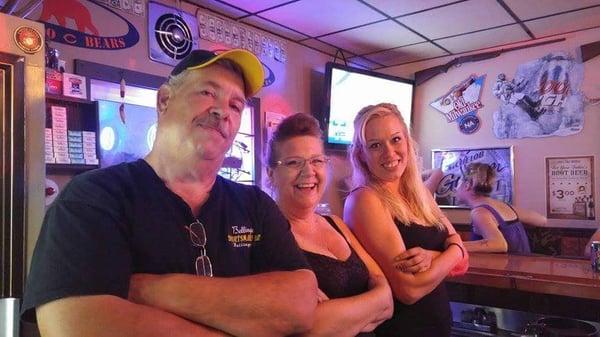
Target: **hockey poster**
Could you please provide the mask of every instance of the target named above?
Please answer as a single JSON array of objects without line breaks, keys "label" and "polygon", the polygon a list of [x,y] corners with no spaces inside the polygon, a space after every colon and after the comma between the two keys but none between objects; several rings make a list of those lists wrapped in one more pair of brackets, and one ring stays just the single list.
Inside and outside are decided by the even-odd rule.
[{"label": "hockey poster", "polygon": [[492,89],[493,94],[500,100],[500,105],[493,115],[494,122],[493,130],[498,139],[535,137],[566,136],[578,133],[583,129],[584,113],[584,95],[579,89],[583,80],[583,65],[575,61],[572,56],[564,53],[551,53],[541,58],[521,65],[517,69],[513,79],[509,79],[505,73],[498,74]]}]

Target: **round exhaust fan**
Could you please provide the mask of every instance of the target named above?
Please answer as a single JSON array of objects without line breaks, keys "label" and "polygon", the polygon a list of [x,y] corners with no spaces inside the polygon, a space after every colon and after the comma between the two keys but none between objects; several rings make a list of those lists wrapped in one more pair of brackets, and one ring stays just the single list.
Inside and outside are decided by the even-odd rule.
[{"label": "round exhaust fan", "polygon": [[194,41],[192,32],[182,17],[178,15],[170,13],[161,15],[157,20],[154,27],[156,42],[164,53],[174,60],[179,60],[185,57],[193,49]]}]

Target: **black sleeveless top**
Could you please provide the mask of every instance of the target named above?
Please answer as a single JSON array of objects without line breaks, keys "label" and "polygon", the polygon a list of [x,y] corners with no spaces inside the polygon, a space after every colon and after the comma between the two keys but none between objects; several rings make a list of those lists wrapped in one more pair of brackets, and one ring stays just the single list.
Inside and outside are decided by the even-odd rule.
[{"label": "black sleeveless top", "polygon": [[[392,318],[379,326],[376,330],[376,335],[386,337],[439,337],[450,336],[450,331],[452,320],[448,296],[443,281],[431,292],[412,305],[406,305],[394,298],[394,313]],[[407,249],[418,246],[428,250],[444,251],[444,244],[448,234],[447,230],[440,230],[436,227],[413,224],[407,226],[395,220],[397,226]]]},{"label": "black sleeveless top", "polygon": [[[327,256],[303,250],[303,251],[317,278],[319,288],[331,299],[354,296],[362,293],[368,290],[369,273],[367,267],[356,253],[350,244],[348,243],[352,254],[344,261]],[[323,216],[339,234],[345,237],[335,223],[331,217]]]}]

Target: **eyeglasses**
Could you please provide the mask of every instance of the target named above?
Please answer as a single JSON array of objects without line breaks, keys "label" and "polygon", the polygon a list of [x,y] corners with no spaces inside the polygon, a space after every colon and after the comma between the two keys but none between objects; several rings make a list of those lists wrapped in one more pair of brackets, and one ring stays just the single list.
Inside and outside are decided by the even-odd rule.
[{"label": "eyeglasses", "polygon": [[199,276],[206,276],[211,277],[213,276],[212,265],[210,259],[206,254],[206,242],[207,242],[205,229],[203,224],[200,221],[196,220],[185,228],[188,230],[192,244],[200,249],[200,255],[196,258],[195,262],[196,274]]},{"label": "eyeglasses", "polygon": [[314,168],[321,168],[325,166],[330,161],[329,157],[322,155],[318,155],[310,158],[296,157],[289,157],[275,162],[276,166],[282,166],[291,169],[300,170],[305,167],[307,162]]}]

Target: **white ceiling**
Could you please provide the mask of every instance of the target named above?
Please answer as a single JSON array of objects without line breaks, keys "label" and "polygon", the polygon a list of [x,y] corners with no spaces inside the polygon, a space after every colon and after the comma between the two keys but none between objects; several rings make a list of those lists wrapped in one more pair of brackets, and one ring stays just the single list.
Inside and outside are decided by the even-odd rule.
[{"label": "white ceiling", "polygon": [[519,42],[531,41],[550,36],[600,26],[600,0],[355,0],[186,0],[189,2],[227,17],[264,30],[334,57],[337,50],[341,50],[348,61],[359,66],[375,70],[422,60],[468,52]]}]

